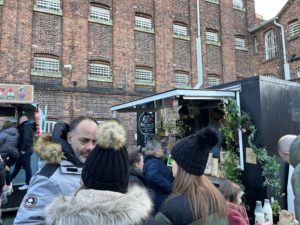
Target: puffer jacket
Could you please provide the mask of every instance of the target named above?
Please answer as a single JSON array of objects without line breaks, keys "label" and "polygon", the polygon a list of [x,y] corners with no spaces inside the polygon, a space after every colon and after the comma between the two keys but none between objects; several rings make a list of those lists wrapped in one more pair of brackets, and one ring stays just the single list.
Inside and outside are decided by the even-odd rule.
[{"label": "puffer jacket", "polygon": [[[35,145],[34,149],[39,156],[45,163],[35,175],[31,178],[27,192],[24,197],[14,221],[14,225],[28,224],[35,225],[44,225],[45,212],[44,211],[45,207],[55,199],[61,195],[68,196],[74,196],[80,186],[82,167],[77,165],[76,157],[71,147],[66,140],[57,138],[55,141],[60,143],[53,142],[53,137],[47,135],[39,138]],[[55,129],[56,135],[60,136],[59,134],[65,132],[61,129]]]},{"label": "puffer jacket", "polygon": [[291,146],[290,153],[290,160],[291,164],[294,168],[294,169],[291,180],[293,190],[295,197],[294,201],[295,215],[297,220],[300,220],[300,134],[294,141]]},{"label": "puffer jacket", "polygon": [[18,149],[17,149],[19,138],[19,134],[18,130],[14,127],[10,127],[5,129],[0,132],[0,152],[1,156],[5,158],[8,157],[10,158],[10,161],[13,160],[12,164],[7,166],[10,166],[18,159],[19,155]]},{"label": "puffer jacket", "polygon": [[83,189],[78,192],[75,197],[66,197],[62,196],[58,198],[46,207],[46,214],[45,225],[58,225],[62,224],[67,225],[106,225],[110,224],[121,225],[155,225],[156,223],[154,219],[150,215],[152,208],[152,204],[146,190],[138,186],[132,186],[126,194],[115,192],[90,189]]},{"label": "puffer jacket", "polygon": [[246,209],[245,207],[241,205],[237,205],[232,203],[228,203],[228,219],[229,225],[250,225],[249,220]]},{"label": "puffer jacket", "polygon": [[[194,221],[191,207],[186,196],[182,194],[178,194],[178,195],[170,197],[164,201],[158,213],[156,214],[155,219],[158,224],[159,225],[194,225],[203,224],[203,222],[200,218],[198,221]],[[207,218],[206,225],[228,225],[228,222],[226,217],[224,218],[220,218],[215,215],[216,214],[212,214],[207,216]]]},{"label": "puffer jacket", "polygon": [[148,155],[146,155],[144,159],[145,160],[143,172],[144,176],[146,179],[147,184],[148,188],[149,188],[155,191],[155,211],[156,213],[159,209],[161,204],[168,195],[172,192],[173,176],[171,172],[161,159],[154,156]]},{"label": "puffer jacket", "polygon": [[0,132],[0,145],[7,145],[12,147],[17,148],[18,143],[19,139],[19,133],[17,129],[18,128],[12,127],[5,129]]}]

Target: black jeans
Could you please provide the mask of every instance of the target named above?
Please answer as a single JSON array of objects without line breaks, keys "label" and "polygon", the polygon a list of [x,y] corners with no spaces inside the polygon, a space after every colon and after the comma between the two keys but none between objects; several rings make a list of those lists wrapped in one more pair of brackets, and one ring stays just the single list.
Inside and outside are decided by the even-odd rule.
[{"label": "black jeans", "polygon": [[26,184],[28,185],[32,176],[31,163],[31,158],[32,152],[27,152],[24,154],[20,154],[20,156],[17,162],[16,162],[14,170],[11,175],[11,180],[13,180],[17,175],[23,166],[24,171],[25,169],[26,180]]}]

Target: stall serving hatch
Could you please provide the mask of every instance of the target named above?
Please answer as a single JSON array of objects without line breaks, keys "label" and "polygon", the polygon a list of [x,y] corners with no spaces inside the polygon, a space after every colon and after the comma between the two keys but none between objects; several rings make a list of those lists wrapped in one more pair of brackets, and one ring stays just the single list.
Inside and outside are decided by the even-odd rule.
[{"label": "stall serving hatch", "polygon": [[[229,98],[235,98],[237,102],[238,107],[240,107],[240,102],[239,98],[240,86],[236,85],[231,87],[218,90],[178,89],[175,89],[154,95],[139,99],[131,101],[111,107],[111,111],[120,113],[133,112],[155,112],[161,109],[176,107],[183,105],[188,105],[193,108],[200,111],[201,109],[206,108],[210,105],[216,105],[224,99]],[[244,171],[243,148],[242,137],[242,133],[239,129],[239,137],[240,169]]]}]

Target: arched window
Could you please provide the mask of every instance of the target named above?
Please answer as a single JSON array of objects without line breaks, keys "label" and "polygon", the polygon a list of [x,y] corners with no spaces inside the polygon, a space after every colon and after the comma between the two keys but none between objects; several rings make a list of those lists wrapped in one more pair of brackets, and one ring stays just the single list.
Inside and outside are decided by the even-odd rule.
[{"label": "arched window", "polygon": [[236,9],[241,10],[245,10],[244,4],[244,0],[233,0],[233,8]]},{"label": "arched window", "polygon": [[60,0],[37,0],[36,5],[38,8],[46,10],[55,11],[59,11],[60,9]]},{"label": "arched window", "polygon": [[213,86],[221,84],[221,78],[217,75],[212,74],[208,74],[208,86]]},{"label": "arched window", "polygon": [[273,30],[269,30],[265,35],[265,52],[266,58],[267,60],[276,57],[278,54],[278,43],[277,32],[276,32]]},{"label": "arched window", "polygon": [[290,22],[289,21],[288,29],[289,37],[293,37],[299,35],[300,33],[300,28],[298,20],[296,20],[298,19],[294,20]]}]

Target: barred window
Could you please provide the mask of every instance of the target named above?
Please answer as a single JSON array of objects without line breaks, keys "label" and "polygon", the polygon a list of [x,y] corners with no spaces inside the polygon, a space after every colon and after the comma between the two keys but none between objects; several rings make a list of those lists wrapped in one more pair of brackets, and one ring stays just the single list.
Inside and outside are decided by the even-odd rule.
[{"label": "barred window", "polygon": [[293,20],[295,21],[291,21],[288,26],[288,29],[289,37],[292,37],[300,34],[300,28],[298,20]]},{"label": "barred window", "polygon": [[263,74],[263,76],[273,78],[277,78],[277,76],[271,73],[265,73],[267,74]]},{"label": "barred window", "polygon": [[178,73],[174,74],[174,82],[175,86],[189,86],[190,82],[189,81],[189,76],[187,74],[183,74]]},{"label": "barred window", "polygon": [[37,8],[44,9],[44,10],[59,11],[60,9],[60,0],[37,0],[37,5],[36,3]]},{"label": "barred window", "polygon": [[241,10],[245,10],[244,4],[244,0],[233,0],[232,4],[233,2],[233,8],[236,9]]},{"label": "barred window", "polygon": [[153,81],[153,75],[152,71],[143,69],[136,69],[135,74],[135,81],[137,82],[148,83],[152,83]]},{"label": "barred window", "polygon": [[152,22],[150,18],[143,17],[139,16],[135,16],[135,28],[139,29],[143,29],[150,30],[152,29]]},{"label": "barred window", "polygon": [[110,71],[110,67],[109,65],[94,63],[90,63],[89,70],[89,77],[92,78],[106,79],[110,79],[111,78]]},{"label": "barred window", "polygon": [[254,53],[257,54],[258,54],[258,41],[256,35],[254,38]]},{"label": "barred window", "polygon": [[108,9],[97,7],[91,6],[90,9],[90,17],[91,19],[95,19],[105,21],[110,21],[110,10]]},{"label": "barred window", "polygon": [[214,3],[219,4],[219,0],[206,0],[206,1]]},{"label": "barred window", "polygon": [[60,60],[56,59],[41,57],[35,57],[34,60],[34,71],[39,72],[59,72],[59,61]]},{"label": "barred window", "polygon": [[213,76],[208,76],[208,86],[212,86],[219,85],[221,82],[220,78]]},{"label": "barred window", "polygon": [[220,44],[219,40],[219,36],[217,32],[210,31],[206,31],[206,43],[209,44],[218,44],[216,45]]},{"label": "barred window", "polygon": [[174,24],[173,27],[173,35],[177,36],[181,36],[186,37],[188,36],[188,31],[186,26],[178,25]]},{"label": "barred window", "polygon": [[276,57],[278,54],[278,46],[277,33],[273,30],[269,30],[265,35],[265,55],[267,60]]},{"label": "barred window", "polygon": [[246,44],[246,42],[244,38],[239,37],[235,37],[235,48],[241,50],[245,50],[247,49]]}]

